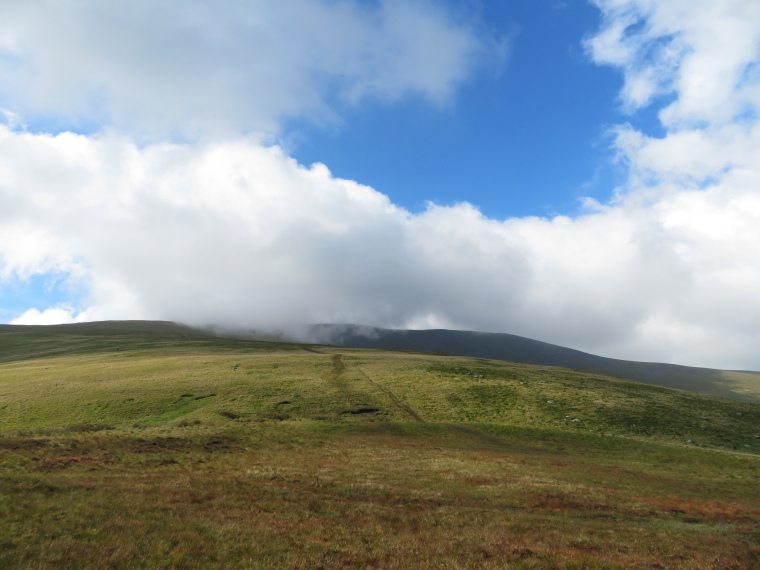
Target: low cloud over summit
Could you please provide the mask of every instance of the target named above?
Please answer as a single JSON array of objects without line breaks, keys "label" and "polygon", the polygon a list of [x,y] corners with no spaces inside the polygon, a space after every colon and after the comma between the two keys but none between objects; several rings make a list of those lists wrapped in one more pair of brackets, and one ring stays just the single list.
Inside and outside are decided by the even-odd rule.
[{"label": "low cloud over summit", "polygon": [[435,327],[508,332],[607,356],[731,368],[759,369],[760,315],[760,15],[756,2],[597,2],[604,20],[585,42],[589,60],[621,71],[620,106],[627,112],[658,105],[658,134],[624,123],[610,128],[625,182],[575,216],[489,218],[467,201],[467,187],[458,205],[429,204],[422,212],[410,212],[370,186],[333,176],[327,164],[301,165],[274,141],[286,116],[295,115],[319,122],[339,117],[342,105],[362,105],[367,98],[389,102],[421,96],[433,105],[455,105],[456,92],[479,67],[503,61],[506,45],[495,37],[484,41],[476,16],[462,24],[448,3],[290,1],[290,11],[262,2],[223,2],[218,9],[198,0],[180,15],[172,3],[118,3],[108,12],[92,1],[61,10],[60,19],[40,16],[44,2],[28,2],[21,8],[0,7],[0,46],[3,74],[0,102],[12,119],[0,132],[0,289],[35,276],[57,276],[72,293],[67,305],[29,307],[15,322],[142,318],[175,320],[189,324],[263,328],[322,322],[348,322],[387,327]]}]

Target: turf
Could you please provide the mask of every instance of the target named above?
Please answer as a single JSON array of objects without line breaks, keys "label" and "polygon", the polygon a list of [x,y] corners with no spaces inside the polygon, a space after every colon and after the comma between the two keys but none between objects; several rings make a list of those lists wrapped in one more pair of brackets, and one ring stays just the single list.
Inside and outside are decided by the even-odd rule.
[{"label": "turf", "polygon": [[64,328],[1,327],[0,340],[0,568],[756,568],[760,563],[760,500],[757,495],[760,454],[760,406],[560,369],[459,357],[224,339],[163,322]]}]

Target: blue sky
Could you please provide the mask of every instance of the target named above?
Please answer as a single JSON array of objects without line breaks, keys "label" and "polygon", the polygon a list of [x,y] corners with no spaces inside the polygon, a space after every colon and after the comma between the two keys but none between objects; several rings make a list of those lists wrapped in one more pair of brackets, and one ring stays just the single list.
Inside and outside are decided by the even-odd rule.
[{"label": "blue sky", "polygon": [[760,120],[760,6],[753,0],[602,0],[565,2],[557,0],[284,0],[274,3],[239,0],[133,3],[83,0],[74,4],[0,3],[0,219],[0,322],[47,324],[104,319],[167,319],[195,325],[284,330],[315,322],[344,322],[400,328],[452,328],[513,333],[612,357],[730,368],[760,368],[756,347],[760,339]]},{"label": "blue sky", "polygon": [[37,275],[25,280],[19,279],[7,280],[0,291],[0,320],[5,323],[9,322],[30,308],[42,306],[47,307],[68,302],[70,298],[70,292],[60,290],[54,278],[49,275]]},{"label": "blue sky", "polygon": [[600,27],[601,12],[586,2],[524,1],[482,3],[480,25],[506,42],[508,55],[499,66],[484,66],[458,90],[452,103],[441,109],[418,97],[399,103],[370,102],[359,107],[346,105],[341,108],[342,123],[326,128],[299,121],[288,126],[294,131],[293,155],[303,163],[324,162],[338,176],[361,181],[389,195],[394,202],[416,212],[423,208],[426,200],[446,205],[465,200],[477,205],[485,214],[498,218],[531,215],[574,214],[580,209],[579,197],[591,196],[605,201],[620,179],[613,165],[607,129],[622,120],[647,124],[647,113],[622,114],[618,95],[623,80],[619,71],[591,63],[582,41]]}]

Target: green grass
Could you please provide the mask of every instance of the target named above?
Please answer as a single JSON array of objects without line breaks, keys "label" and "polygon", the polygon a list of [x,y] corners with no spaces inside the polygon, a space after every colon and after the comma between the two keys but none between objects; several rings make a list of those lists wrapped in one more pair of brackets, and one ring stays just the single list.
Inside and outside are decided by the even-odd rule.
[{"label": "green grass", "polygon": [[175,330],[168,324],[141,323],[128,330],[1,329],[0,338],[0,568],[754,568],[760,566],[760,437],[760,406],[559,369],[457,357],[232,340]]}]

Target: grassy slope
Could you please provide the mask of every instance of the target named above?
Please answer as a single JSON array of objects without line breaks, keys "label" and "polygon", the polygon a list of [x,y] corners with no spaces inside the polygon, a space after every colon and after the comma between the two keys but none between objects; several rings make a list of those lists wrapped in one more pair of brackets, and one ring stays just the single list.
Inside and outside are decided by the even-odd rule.
[{"label": "grassy slope", "polygon": [[686,393],[567,370],[457,357],[217,339],[166,323],[133,323],[67,328],[0,328],[0,463],[0,567],[42,568],[349,567],[578,567],[753,568],[760,562],[758,484],[760,409],[758,405]]},{"label": "grassy slope", "polygon": [[650,384],[760,403],[760,372],[733,372],[668,364],[627,361],[602,357],[563,347],[510,334],[447,330],[396,330],[350,325],[317,325],[311,328],[312,334],[326,344],[359,348],[377,348],[389,350],[405,350],[424,351],[500,360],[547,366],[556,366],[627,379]]}]

